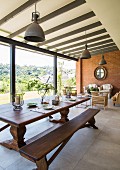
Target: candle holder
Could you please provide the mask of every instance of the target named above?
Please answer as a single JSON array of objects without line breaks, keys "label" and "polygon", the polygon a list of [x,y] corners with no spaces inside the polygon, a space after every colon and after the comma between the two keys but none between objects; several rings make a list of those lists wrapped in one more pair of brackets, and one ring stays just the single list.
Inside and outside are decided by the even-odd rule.
[{"label": "candle holder", "polygon": [[13,110],[17,111],[22,110],[22,106],[24,103],[23,96],[22,92],[21,94],[16,93],[13,97],[12,105],[14,106]]},{"label": "candle holder", "polygon": [[71,92],[67,91],[66,98],[71,98]]}]

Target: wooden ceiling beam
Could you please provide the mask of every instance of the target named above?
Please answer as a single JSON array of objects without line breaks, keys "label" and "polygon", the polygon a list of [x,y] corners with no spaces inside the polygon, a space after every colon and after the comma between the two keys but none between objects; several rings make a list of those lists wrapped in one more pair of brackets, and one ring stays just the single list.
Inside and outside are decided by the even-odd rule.
[{"label": "wooden ceiling beam", "polygon": [[[108,32],[104,29],[102,29],[88,34],[85,36],[85,35],[70,39],[71,40],[64,41],[60,43],[50,46],[49,47],[50,49],[59,47],[64,45],[78,41],[83,40],[83,39],[86,40],[86,38],[90,38],[90,37],[94,36],[104,33]],[[61,51],[63,48],[61,48],[57,49],[57,50]]]},{"label": "wooden ceiling beam", "polygon": [[60,31],[59,30],[70,26],[78,23],[88,19],[95,16],[95,15],[92,11],[90,12],[78,17],[68,21],[64,23],[50,29],[46,31],[44,31],[45,33],[45,35],[47,35],[56,31]]},{"label": "wooden ceiling beam", "polygon": [[[86,3],[85,0],[76,0],[72,2],[71,3],[64,6],[60,8],[55,11],[54,11],[51,13],[41,18],[40,21],[38,21],[39,24],[51,19],[59,15],[64,13],[77,7],[78,6],[82,5],[82,4]],[[12,38],[20,34],[25,31],[30,24],[29,24],[24,27],[16,31],[9,35],[9,38]]]},{"label": "wooden ceiling beam", "polygon": [[[99,50],[94,52],[90,52],[91,56],[101,55],[102,54],[114,51],[118,51],[119,49],[116,47],[109,47],[109,49],[107,48],[108,49]],[[81,54],[81,53],[77,54],[76,54],[74,58],[79,59],[79,58]]]},{"label": "wooden ceiling beam", "polygon": [[32,5],[36,2],[39,2],[41,0],[30,0],[25,3],[21,5],[21,6],[14,10],[10,13],[4,17],[0,20],[0,25],[4,24],[6,22],[12,18],[16,15],[18,15],[18,14]]},{"label": "wooden ceiling beam", "polygon": [[110,48],[112,49],[107,49],[102,51],[98,51],[94,53],[93,51],[91,54],[91,56],[95,56],[101,54],[108,53],[109,52],[118,51],[120,49],[116,48]]},{"label": "wooden ceiling beam", "polygon": [[45,41],[37,44],[37,46],[39,46],[44,45],[49,43],[54,42],[61,39],[66,38],[73,35],[86,31],[90,29],[92,29],[98,27],[102,25],[100,21],[93,23],[89,25],[83,27],[75,30],[61,35],[53,38]]},{"label": "wooden ceiling beam", "polygon": [[[110,39],[105,40],[103,39],[105,41],[102,41],[95,43],[92,42],[95,42],[96,40],[96,38],[92,39],[89,41],[89,39],[87,45],[89,42],[94,44],[89,44],[88,46],[88,50],[92,47],[94,47],[108,43],[114,42],[113,41],[114,40]],[[85,48],[85,46],[81,46],[81,45],[85,45],[86,43],[87,42],[82,42],[79,46],[78,48],[73,49],[65,51],[63,52],[65,53],[69,53],[74,52],[80,50],[84,50]],[[103,40],[101,39],[102,37],[101,37],[100,36],[100,40]],[[103,35],[103,37],[103,38],[105,37]],[[114,44],[115,44],[116,43],[114,43]]]},{"label": "wooden ceiling beam", "polygon": [[[101,50],[102,52],[102,49],[107,48],[112,48],[116,47],[116,44],[114,43],[110,43],[112,44],[106,44],[101,46],[93,47],[95,48],[90,48],[88,49],[91,54],[91,51],[97,50]],[[85,48],[83,49],[79,50],[81,51],[73,52],[74,56],[75,55],[82,53],[82,50],[83,52]],[[68,54],[73,55],[71,53]]]},{"label": "wooden ceiling beam", "polygon": [[111,51],[112,50],[118,50],[117,46],[112,46],[114,47],[110,47],[96,50],[90,51],[91,55],[96,54],[94,55],[99,54],[106,53]]}]

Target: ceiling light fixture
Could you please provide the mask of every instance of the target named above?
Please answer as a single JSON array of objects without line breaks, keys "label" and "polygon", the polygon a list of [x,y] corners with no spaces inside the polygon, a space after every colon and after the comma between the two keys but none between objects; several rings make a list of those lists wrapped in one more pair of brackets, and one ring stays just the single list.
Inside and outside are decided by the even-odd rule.
[{"label": "ceiling light fixture", "polygon": [[91,58],[91,55],[87,48],[88,47],[87,44],[86,31],[85,32],[85,36],[86,40],[85,49],[82,53],[80,57],[80,59],[87,59]]},{"label": "ceiling light fixture", "polygon": [[102,58],[100,62],[99,61],[99,65],[103,65],[107,64],[106,60],[104,59],[104,55],[102,53]]},{"label": "ceiling light fixture", "polygon": [[25,33],[24,39],[28,41],[35,42],[43,42],[45,40],[45,36],[43,30],[39,24],[38,21],[40,20],[39,16],[40,18],[40,13],[36,11],[36,2],[35,5],[35,12],[32,12],[32,19],[33,23],[30,24],[27,29]]}]

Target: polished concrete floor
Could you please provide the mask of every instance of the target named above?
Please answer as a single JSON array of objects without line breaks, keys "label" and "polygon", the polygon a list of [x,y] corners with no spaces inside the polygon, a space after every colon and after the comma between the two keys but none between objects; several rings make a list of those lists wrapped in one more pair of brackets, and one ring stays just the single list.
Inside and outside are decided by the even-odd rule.
[{"label": "polished concrete floor", "polygon": [[[101,111],[96,115],[96,125],[100,129],[96,130],[91,128],[86,128],[82,129],[75,133],[71,139],[57,157],[52,163],[49,168],[49,170],[120,170],[120,106],[112,106],[111,100],[109,100],[109,105],[107,109],[100,108]],[[30,170],[35,168],[35,164],[21,157],[19,153],[15,151],[6,148],[0,145],[0,170]],[[27,126],[27,132],[24,138],[28,139],[50,127],[53,126],[53,123],[50,123],[47,118],[46,119],[34,123]],[[69,119],[70,119],[79,114],[85,110],[84,108],[77,108],[75,107],[70,109]],[[8,128],[0,133],[0,141],[3,141],[5,139],[9,139],[11,136],[9,132],[9,128]],[[4,123],[0,122],[0,128]],[[59,114],[54,117],[58,118]],[[51,153],[50,154],[46,157],[50,157]]]}]

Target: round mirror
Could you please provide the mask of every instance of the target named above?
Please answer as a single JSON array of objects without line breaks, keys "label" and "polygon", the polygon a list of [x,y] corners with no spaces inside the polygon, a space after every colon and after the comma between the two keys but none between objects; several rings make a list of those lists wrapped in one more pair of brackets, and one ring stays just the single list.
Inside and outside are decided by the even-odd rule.
[{"label": "round mirror", "polygon": [[104,80],[105,79],[107,75],[107,71],[105,67],[101,66],[100,66],[96,68],[94,72],[94,75],[96,79],[100,80]]}]

